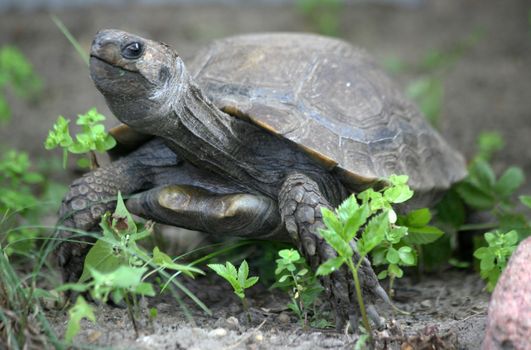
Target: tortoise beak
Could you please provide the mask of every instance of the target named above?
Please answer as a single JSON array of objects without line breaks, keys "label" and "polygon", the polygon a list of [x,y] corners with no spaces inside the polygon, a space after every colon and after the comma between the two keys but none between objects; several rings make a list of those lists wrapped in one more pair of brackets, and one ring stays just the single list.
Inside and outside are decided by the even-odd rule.
[{"label": "tortoise beak", "polygon": [[97,33],[93,39],[90,51],[90,56],[98,59],[110,64],[114,65],[118,64],[121,60],[120,50],[120,46],[121,41],[123,41],[125,33],[115,30],[102,30]]}]

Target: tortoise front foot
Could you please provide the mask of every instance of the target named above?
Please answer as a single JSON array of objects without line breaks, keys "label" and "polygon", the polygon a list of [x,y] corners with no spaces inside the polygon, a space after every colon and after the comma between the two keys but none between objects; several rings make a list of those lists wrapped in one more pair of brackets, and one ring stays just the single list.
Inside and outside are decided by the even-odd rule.
[{"label": "tortoise front foot", "polygon": [[55,254],[64,282],[77,282],[83,270],[84,259],[90,247],[91,238],[83,233],[97,230],[101,217],[106,211],[113,210],[115,206],[115,199],[118,192],[118,186],[112,180],[117,175],[113,168],[102,168],[87,174],[73,182],[67,194],[63,200],[59,211],[58,238],[62,240],[57,249]]},{"label": "tortoise front foot", "polygon": [[[337,257],[335,250],[319,235],[318,230],[325,227],[322,219],[321,208],[332,208],[320,191],[317,183],[305,175],[299,173],[295,173],[288,176],[284,182],[279,195],[279,205],[282,218],[291,237],[314,271],[323,263],[328,260]],[[350,321],[352,328],[357,331],[360,312],[356,296],[354,282],[351,273],[345,265],[343,267],[329,275],[321,278],[321,282],[328,295],[336,316],[336,329],[342,329],[347,321]],[[388,302],[388,297],[383,289],[379,284],[376,276],[368,260],[364,259],[358,274],[365,304],[369,305],[379,298],[384,298]],[[369,314],[377,324],[380,318],[372,309]],[[354,260],[359,262],[359,257],[355,252]]]}]

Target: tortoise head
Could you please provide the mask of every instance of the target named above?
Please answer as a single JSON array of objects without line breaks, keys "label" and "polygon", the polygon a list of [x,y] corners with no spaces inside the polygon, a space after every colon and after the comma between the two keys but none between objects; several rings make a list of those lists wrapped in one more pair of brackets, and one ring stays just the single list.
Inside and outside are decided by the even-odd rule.
[{"label": "tortoise head", "polygon": [[124,123],[139,131],[152,133],[150,129],[158,126],[157,118],[165,116],[178,96],[186,74],[184,64],[175,51],[166,44],[150,40],[122,31],[110,29],[98,31],[93,41],[90,53],[90,74],[97,88],[104,96],[112,112]]}]

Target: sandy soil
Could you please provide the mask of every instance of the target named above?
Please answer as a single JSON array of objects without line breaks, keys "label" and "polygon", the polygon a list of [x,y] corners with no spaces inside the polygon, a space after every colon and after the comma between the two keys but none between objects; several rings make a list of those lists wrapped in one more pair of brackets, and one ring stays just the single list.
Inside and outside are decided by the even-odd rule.
[{"label": "sandy soil", "polygon": [[[484,36],[444,75],[445,95],[440,132],[467,156],[473,155],[475,137],[483,130],[499,130],[508,143],[495,164],[498,169],[515,164],[521,166],[526,174],[531,174],[530,113],[531,108],[529,69],[531,65],[531,29],[527,21],[530,4],[524,0],[504,1],[468,0],[433,1],[420,8],[360,5],[347,7],[341,15],[342,37],[369,50],[382,62],[393,56],[408,62],[416,62],[431,48],[449,48],[472,31],[481,30]],[[294,318],[287,317],[278,306],[286,304],[285,296],[263,290],[254,295],[250,302],[255,308],[252,324],[247,324],[236,299],[229,290],[214,293],[218,299],[205,296],[215,315],[207,318],[200,311],[193,309],[196,326],[187,321],[174,301],[161,299],[152,301],[160,311],[152,333],[135,340],[125,311],[100,305],[98,326],[87,326],[80,338],[93,343],[111,345],[121,348],[216,349],[240,349],[293,348],[298,349],[353,348],[353,336],[315,330],[303,331]],[[105,113],[111,115],[89,78],[87,69],[45,12],[17,13],[0,13],[0,44],[9,43],[17,46],[28,56],[45,80],[46,88],[39,100],[31,104],[12,99],[13,121],[9,129],[0,129],[1,143],[29,151],[35,157],[51,157],[43,150],[42,143],[51,125],[59,114],[71,117],[94,106]],[[270,31],[298,31],[314,29],[298,12],[287,6],[268,7],[180,6],[145,7],[136,5],[125,8],[93,7],[56,13],[87,50],[95,32],[100,28],[111,27],[124,29],[166,42],[176,48],[185,59],[191,57],[199,47],[212,39],[238,33]],[[476,276],[447,270],[441,275],[428,277],[417,283],[407,280],[400,281],[397,288],[398,306],[412,312],[411,316],[393,315],[386,309],[382,312],[390,320],[396,319],[399,324],[394,328],[412,334],[426,327],[438,326],[438,335],[445,338],[448,348],[477,349],[483,333],[488,295],[481,290],[483,286]],[[396,75],[403,86],[419,73],[407,70]],[[65,314],[51,312],[58,330],[64,329]],[[199,281],[199,290],[212,288],[207,279]],[[531,193],[531,184],[527,181],[524,192]],[[236,325],[231,315],[239,319]]]}]

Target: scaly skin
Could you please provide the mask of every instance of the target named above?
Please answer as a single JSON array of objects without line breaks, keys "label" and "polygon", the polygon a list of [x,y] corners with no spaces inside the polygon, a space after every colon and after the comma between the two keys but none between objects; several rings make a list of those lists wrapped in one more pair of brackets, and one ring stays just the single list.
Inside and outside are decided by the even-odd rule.
[{"label": "scaly skin", "polygon": [[[126,172],[127,166],[122,162],[116,162],[111,166],[105,167],[89,173],[78,179],[71,185],[68,193],[63,200],[59,212],[60,220],[60,225],[71,229],[90,232],[96,230],[101,217],[106,211],[113,210],[118,191],[125,195],[131,192],[133,187],[127,180]],[[76,282],[82,271],[84,258],[91,245],[74,241],[81,241],[89,243],[93,240],[86,236],[72,238],[75,233],[69,230],[60,230],[59,238],[74,240],[61,243],[56,253],[58,263],[62,273],[64,282]]]}]

